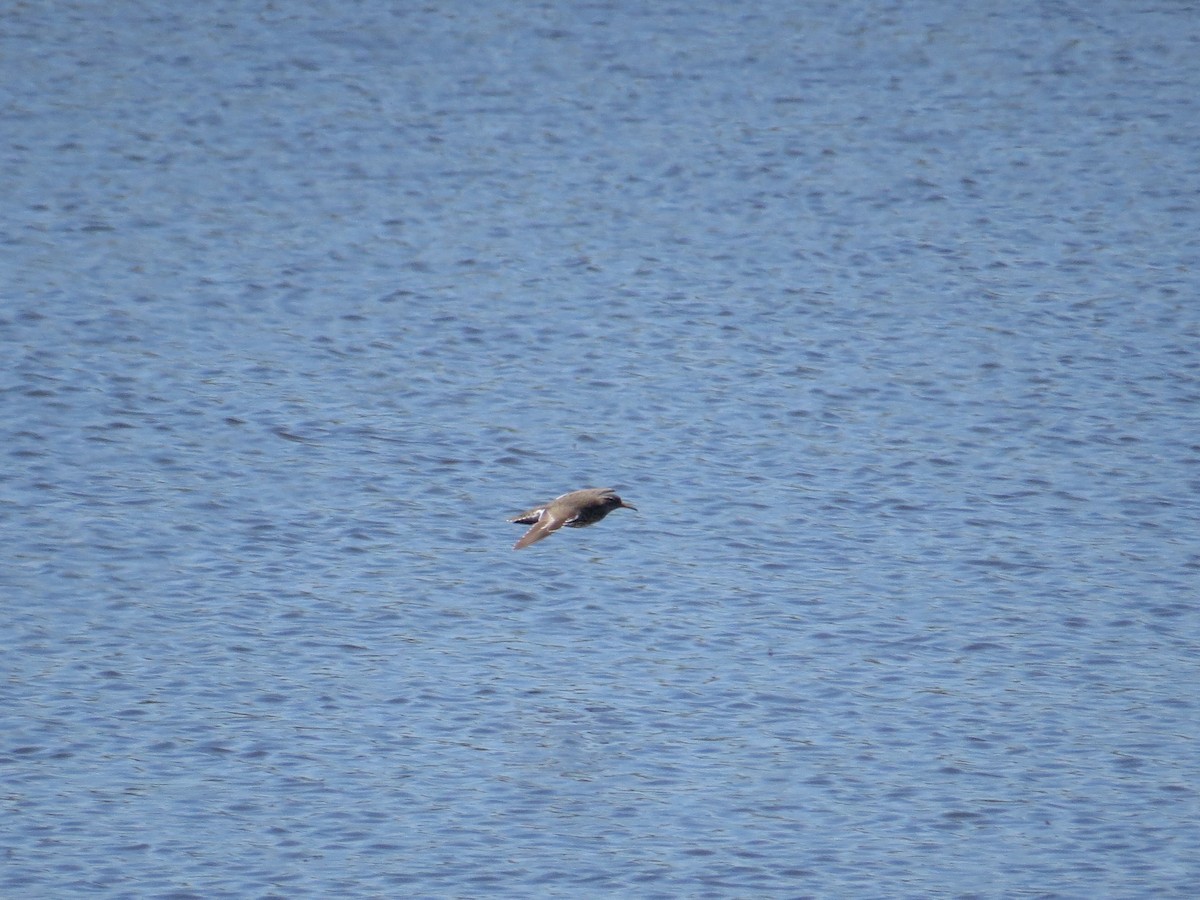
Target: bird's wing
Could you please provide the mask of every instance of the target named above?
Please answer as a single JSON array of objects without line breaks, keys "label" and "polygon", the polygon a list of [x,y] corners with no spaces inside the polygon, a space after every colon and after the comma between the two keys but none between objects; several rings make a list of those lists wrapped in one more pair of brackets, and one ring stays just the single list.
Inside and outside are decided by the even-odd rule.
[{"label": "bird's wing", "polygon": [[544,538],[565,524],[565,517],[542,510],[542,515],[514,546],[514,549],[521,549],[534,543]]},{"label": "bird's wing", "polygon": [[509,521],[514,523],[531,525],[537,523],[545,509],[545,505],[523,513],[516,517],[509,519]]}]

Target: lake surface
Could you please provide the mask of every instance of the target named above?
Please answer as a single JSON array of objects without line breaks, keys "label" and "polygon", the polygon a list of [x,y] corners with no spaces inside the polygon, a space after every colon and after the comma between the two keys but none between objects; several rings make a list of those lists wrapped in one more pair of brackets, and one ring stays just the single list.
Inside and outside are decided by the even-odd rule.
[{"label": "lake surface", "polygon": [[[1194,897],[1200,868],[1200,16],[1185,4],[1055,3],[398,4],[367,2],[180,6],[85,2],[14,5],[0,35],[0,636],[1,890],[5,897],[673,897]],[[504,520],[534,503],[582,486],[613,486],[637,508],[513,553],[521,528]]]}]

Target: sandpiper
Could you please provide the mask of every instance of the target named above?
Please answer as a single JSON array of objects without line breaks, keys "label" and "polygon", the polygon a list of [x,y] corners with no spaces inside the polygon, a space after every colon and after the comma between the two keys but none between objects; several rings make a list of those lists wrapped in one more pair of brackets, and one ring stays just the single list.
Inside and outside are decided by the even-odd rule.
[{"label": "sandpiper", "polygon": [[618,508],[637,509],[624,501],[610,488],[589,488],[564,494],[542,505],[511,519],[515,523],[533,525],[514,546],[515,550],[528,546],[544,538],[564,525],[570,527],[585,527],[600,521],[610,512]]}]

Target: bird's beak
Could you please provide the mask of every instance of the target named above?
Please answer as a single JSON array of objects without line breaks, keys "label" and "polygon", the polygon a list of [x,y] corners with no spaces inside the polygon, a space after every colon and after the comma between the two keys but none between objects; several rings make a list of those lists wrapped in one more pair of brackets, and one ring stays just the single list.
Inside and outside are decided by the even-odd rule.
[{"label": "bird's beak", "polygon": [[623,508],[627,508],[632,510],[637,511],[636,507],[626,502],[622,501],[620,505]]}]

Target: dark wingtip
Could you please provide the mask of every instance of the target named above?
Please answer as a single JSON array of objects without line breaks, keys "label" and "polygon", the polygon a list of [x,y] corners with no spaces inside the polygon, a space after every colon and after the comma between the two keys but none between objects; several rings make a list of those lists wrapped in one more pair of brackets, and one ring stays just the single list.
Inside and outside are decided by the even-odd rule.
[{"label": "dark wingtip", "polygon": [[516,550],[522,549],[548,536],[552,532],[549,530],[538,530],[536,525],[528,531],[514,544],[513,549]]}]

